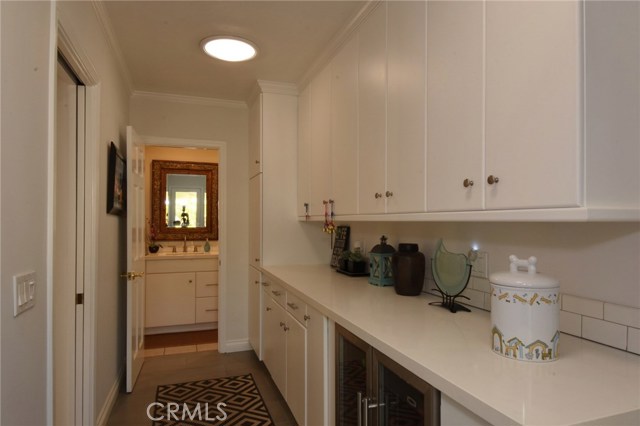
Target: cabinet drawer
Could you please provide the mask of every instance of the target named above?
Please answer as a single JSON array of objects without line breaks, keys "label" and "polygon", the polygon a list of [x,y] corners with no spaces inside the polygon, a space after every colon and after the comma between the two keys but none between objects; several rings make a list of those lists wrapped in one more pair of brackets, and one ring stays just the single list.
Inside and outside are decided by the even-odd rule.
[{"label": "cabinet drawer", "polygon": [[215,271],[208,272],[196,272],[196,297],[212,297],[218,295],[218,273]]},{"label": "cabinet drawer", "polygon": [[300,299],[289,292],[287,292],[286,299],[286,309],[295,319],[301,323],[306,326],[306,320],[307,306],[305,302]]},{"label": "cabinet drawer", "polygon": [[211,322],[218,322],[218,297],[200,297],[196,299],[196,323]]},{"label": "cabinet drawer", "polygon": [[267,281],[263,287],[265,292],[277,302],[281,306],[285,307],[286,296],[286,292],[282,286],[277,283],[272,281]]}]

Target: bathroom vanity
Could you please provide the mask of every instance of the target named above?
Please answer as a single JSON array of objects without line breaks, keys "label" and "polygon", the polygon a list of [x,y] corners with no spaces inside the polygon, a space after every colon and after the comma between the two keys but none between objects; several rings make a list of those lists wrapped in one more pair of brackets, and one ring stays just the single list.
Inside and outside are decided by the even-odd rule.
[{"label": "bathroom vanity", "polygon": [[218,314],[218,275],[219,263],[217,254],[201,253],[161,253],[147,256],[146,265],[145,324],[147,334],[199,330],[217,328]]}]

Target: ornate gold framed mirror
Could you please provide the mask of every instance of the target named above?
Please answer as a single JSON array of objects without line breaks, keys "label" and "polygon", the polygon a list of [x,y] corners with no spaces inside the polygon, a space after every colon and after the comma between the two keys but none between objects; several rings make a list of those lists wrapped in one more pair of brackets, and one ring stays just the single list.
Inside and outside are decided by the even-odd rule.
[{"label": "ornate gold framed mirror", "polygon": [[189,240],[218,240],[218,165],[211,163],[186,162],[153,160],[151,164],[152,173],[151,188],[151,223],[157,231],[157,240]]}]

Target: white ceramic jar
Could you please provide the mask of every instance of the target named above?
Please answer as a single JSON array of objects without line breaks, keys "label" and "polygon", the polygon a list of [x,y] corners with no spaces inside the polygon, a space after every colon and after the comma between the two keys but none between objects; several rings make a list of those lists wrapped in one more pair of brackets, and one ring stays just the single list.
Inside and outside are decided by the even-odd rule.
[{"label": "white ceramic jar", "polygon": [[492,330],[492,350],[505,357],[524,361],[537,362],[553,361],[558,357],[559,325],[559,284],[557,280],[537,273],[536,268],[537,259],[533,257],[522,260],[511,254],[509,272],[492,273],[490,277],[492,291],[491,308]]}]

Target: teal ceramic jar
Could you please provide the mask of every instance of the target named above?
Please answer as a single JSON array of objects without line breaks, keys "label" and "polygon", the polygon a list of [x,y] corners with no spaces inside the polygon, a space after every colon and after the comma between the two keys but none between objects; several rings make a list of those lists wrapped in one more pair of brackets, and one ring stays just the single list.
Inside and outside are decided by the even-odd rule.
[{"label": "teal ceramic jar", "polygon": [[395,252],[395,248],[390,245],[386,244],[387,238],[383,235],[380,239],[380,244],[373,247],[369,254],[369,264],[370,268],[369,279],[369,283],[378,286],[390,286],[394,284],[391,262],[392,257]]}]

